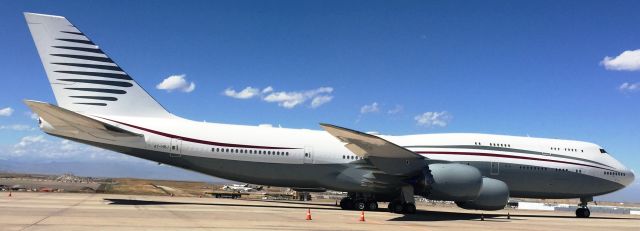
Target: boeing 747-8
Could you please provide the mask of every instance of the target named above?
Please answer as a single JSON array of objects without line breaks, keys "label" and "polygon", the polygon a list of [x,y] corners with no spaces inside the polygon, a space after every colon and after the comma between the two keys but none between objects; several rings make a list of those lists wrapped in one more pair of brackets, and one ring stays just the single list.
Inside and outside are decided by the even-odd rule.
[{"label": "boeing 747-8", "polygon": [[581,202],[576,212],[577,217],[590,217],[587,205],[593,197],[622,189],[634,180],[634,174],[597,144],[577,141],[482,134],[429,134],[394,136],[368,134],[329,124],[320,124],[323,130],[293,129],[198,122],[181,118],[170,113],[157,102],[98,46],[64,17],[30,13],[24,14],[58,105],[28,100],[24,101],[39,117],[40,129],[51,135],[145,159],[240,182],[314,190],[326,189],[349,192],[340,204],[343,209],[376,210],[380,201],[389,202],[389,211],[400,213],[412,213],[416,211],[414,194],[432,199],[453,201],[463,209],[496,210],[504,208],[510,197],[539,198],[580,198]]}]

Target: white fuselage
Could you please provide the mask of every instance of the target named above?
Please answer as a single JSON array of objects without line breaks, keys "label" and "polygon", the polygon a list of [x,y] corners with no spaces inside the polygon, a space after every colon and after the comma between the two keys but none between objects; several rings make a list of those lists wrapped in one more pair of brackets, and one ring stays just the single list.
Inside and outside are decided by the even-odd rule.
[{"label": "white fuselage", "polygon": [[[315,165],[346,164],[362,159],[344,147],[344,144],[326,132],[316,130],[255,126],[231,125],[191,121],[177,117],[169,118],[111,117],[92,117],[109,124],[144,135],[144,141],[128,142],[103,140],[92,137],[74,137],[83,140],[160,152],[171,153],[177,158],[189,156],[212,159],[271,164]],[[430,159],[451,162],[471,163],[476,162],[493,163],[486,174],[491,175],[507,174],[507,170],[523,173],[538,170],[548,172],[570,172],[579,175],[589,176],[626,186],[634,179],[633,173],[595,144],[577,141],[482,134],[461,133],[459,134],[433,134],[394,136],[380,136],[385,139],[425,156]],[[45,126],[45,131],[56,134],[56,130],[48,131]],[[568,183],[572,179],[562,179]],[[536,174],[527,174],[533,178]]]}]

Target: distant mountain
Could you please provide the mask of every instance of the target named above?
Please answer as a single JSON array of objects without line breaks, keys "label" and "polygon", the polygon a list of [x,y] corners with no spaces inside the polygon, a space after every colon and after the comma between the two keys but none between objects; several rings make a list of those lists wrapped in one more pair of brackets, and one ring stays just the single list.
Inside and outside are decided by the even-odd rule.
[{"label": "distant mountain", "polygon": [[605,195],[596,197],[593,199],[597,201],[620,202],[629,202],[640,203],[640,180],[636,179],[632,184],[621,190]]},{"label": "distant mountain", "polygon": [[24,173],[45,174],[58,174],[71,173],[78,176],[107,177],[118,178],[127,178],[160,179],[190,181],[199,181],[217,183],[227,183],[232,181],[213,177],[166,165],[159,165],[145,161],[81,161],[65,162],[47,161],[41,162],[5,160],[0,160],[0,172]]}]

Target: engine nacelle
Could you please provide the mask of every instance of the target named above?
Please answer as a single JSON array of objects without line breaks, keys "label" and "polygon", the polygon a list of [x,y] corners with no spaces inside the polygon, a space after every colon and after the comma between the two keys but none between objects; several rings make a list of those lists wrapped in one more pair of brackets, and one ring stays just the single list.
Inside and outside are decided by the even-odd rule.
[{"label": "engine nacelle", "polygon": [[51,132],[55,131],[55,128],[49,123],[43,119],[39,117],[38,120],[39,125],[40,129],[41,129],[46,132]]},{"label": "engine nacelle", "polygon": [[437,200],[462,201],[469,201],[477,198],[482,185],[482,174],[477,168],[467,165],[455,163],[440,163],[436,164],[430,164],[429,167],[430,173],[426,173],[423,183],[419,193],[425,197],[430,199]]},{"label": "engine nacelle", "polygon": [[460,207],[465,209],[484,210],[498,210],[503,209],[506,205],[508,201],[509,197],[509,190],[507,184],[502,181],[490,178],[483,178],[482,185],[477,198],[469,201],[456,201],[455,203]]}]

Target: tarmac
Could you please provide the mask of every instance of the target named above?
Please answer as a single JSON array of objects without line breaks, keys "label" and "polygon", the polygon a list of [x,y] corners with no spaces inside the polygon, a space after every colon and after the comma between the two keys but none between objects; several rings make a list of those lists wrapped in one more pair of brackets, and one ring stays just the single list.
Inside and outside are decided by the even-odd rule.
[{"label": "tarmac", "polygon": [[[13,192],[10,198],[7,192],[0,192],[0,230],[188,230],[404,230],[599,230],[640,230],[640,215],[630,215],[592,214],[590,219],[575,218],[573,212],[559,212],[508,210],[486,212],[463,210],[459,208],[419,206],[417,214],[407,215],[390,213],[383,209],[365,212],[365,222],[359,221],[361,211],[342,211],[332,203],[287,201],[272,201],[181,197],[99,194]],[[306,220],[307,209],[310,209],[312,220]]]}]

